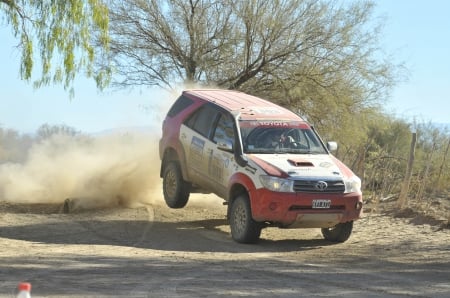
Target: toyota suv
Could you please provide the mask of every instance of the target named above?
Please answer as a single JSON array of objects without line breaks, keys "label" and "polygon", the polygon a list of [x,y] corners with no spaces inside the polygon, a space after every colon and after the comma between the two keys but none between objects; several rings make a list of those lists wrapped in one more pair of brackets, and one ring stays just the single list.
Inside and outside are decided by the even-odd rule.
[{"label": "toyota suv", "polygon": [[346,166],[329,152],[337,149],[336,142],[324,143],[310,124],[294,113],[269,101],[237,91],[225,90],[202,89],[184,91],[169,110],[162,126],[162,137],[159,143],[159,151],[161,162],[160,176],[163,180],[163,193],[166,204],[172,208],[182,208],[187,204],[190,193],[213,193],[222,198],[228,207],[227,216],[230,226],[232,239],[240,243],[254,243],[259,240],[262,228],[273,226],[281,228],[320,228],[325,239],[334,242],[344,242],[349,238],[353,228],[353,222],[362,216],[362,205],[361,180]]}]

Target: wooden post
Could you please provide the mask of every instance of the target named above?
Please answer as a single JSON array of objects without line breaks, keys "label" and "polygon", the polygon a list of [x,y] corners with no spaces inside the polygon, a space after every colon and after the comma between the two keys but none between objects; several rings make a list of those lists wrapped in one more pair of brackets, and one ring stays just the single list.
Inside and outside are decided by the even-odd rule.
[{"label": "wooden post", "polygon": [[[445,165],[447,156],[449,151],[450,145],[450,139],[449,139],[446,147],[444,155],[439,171],[437,181],[437,188],[440,189],[441,189],[441,178],[444,166]],[[435,191],[436,193],[436,188]]]},{"label": "wooden post", "polygon": [[408,195],[410,182],[412,174],[413,167],[415,155],[415,149],[417,137],[416,132],[412,133],[412,137],[409,156],[406,172],[402,186],[398,202],[398,207],[401,208],[405,207],[405,206],[408,202]]}]

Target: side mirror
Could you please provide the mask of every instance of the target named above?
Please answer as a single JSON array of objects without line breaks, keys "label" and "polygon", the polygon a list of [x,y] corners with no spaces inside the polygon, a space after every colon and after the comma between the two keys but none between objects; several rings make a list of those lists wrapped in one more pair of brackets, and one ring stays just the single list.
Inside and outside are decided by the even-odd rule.
[{"label": "side mirror", "polygon": [[336,151],[338,147],[337,143],[333,141],[329,141],[331,142],[327,142],[327,149],[331,152]]},{"label": "side mirror", "polygon": [[231,141],[223,139],[219,139],[217,142],[217,148],[220,150],[229,152],[233,152],[233,145]]},{"label": "side mirror", "polygon": [[244,167],[246,166],[248,162],[244,154],[237,152],[234,151],[233,144],[231,141],[222,139],[218,139],[220,140],[217,140],[217,146],[218,150],[229,152],[234,154],[236,161],[240,166]]}]

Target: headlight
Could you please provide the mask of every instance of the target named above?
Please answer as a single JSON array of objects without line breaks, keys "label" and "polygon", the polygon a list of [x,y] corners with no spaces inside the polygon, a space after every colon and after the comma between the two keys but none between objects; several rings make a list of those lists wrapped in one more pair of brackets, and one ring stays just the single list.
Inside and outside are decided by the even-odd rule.
[{"label": "headlight", "polygon": [[272,191],[279,192],[293,192],[293,180],[285,179],[277,177],[265,175],[260,175],[260,180],[264,187]]},{"label": "headlight", "polygon": [[345,193],[360,192],[361,192],[361,180],[360,178],[356,176],[353,176],[349,178],[344,178],[345,188]]}]

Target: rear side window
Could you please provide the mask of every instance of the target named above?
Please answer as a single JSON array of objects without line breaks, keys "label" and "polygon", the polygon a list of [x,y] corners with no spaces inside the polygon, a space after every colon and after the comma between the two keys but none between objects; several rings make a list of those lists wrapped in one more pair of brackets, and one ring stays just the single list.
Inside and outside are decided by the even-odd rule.
[{"label": "rear side window", "polygon": [[173,117],[175,116],[182,111],[192,104],[193,104],[193,100],[183,96],[180,96],[172,106],[168,112],[167,114],[169,117]]}]

